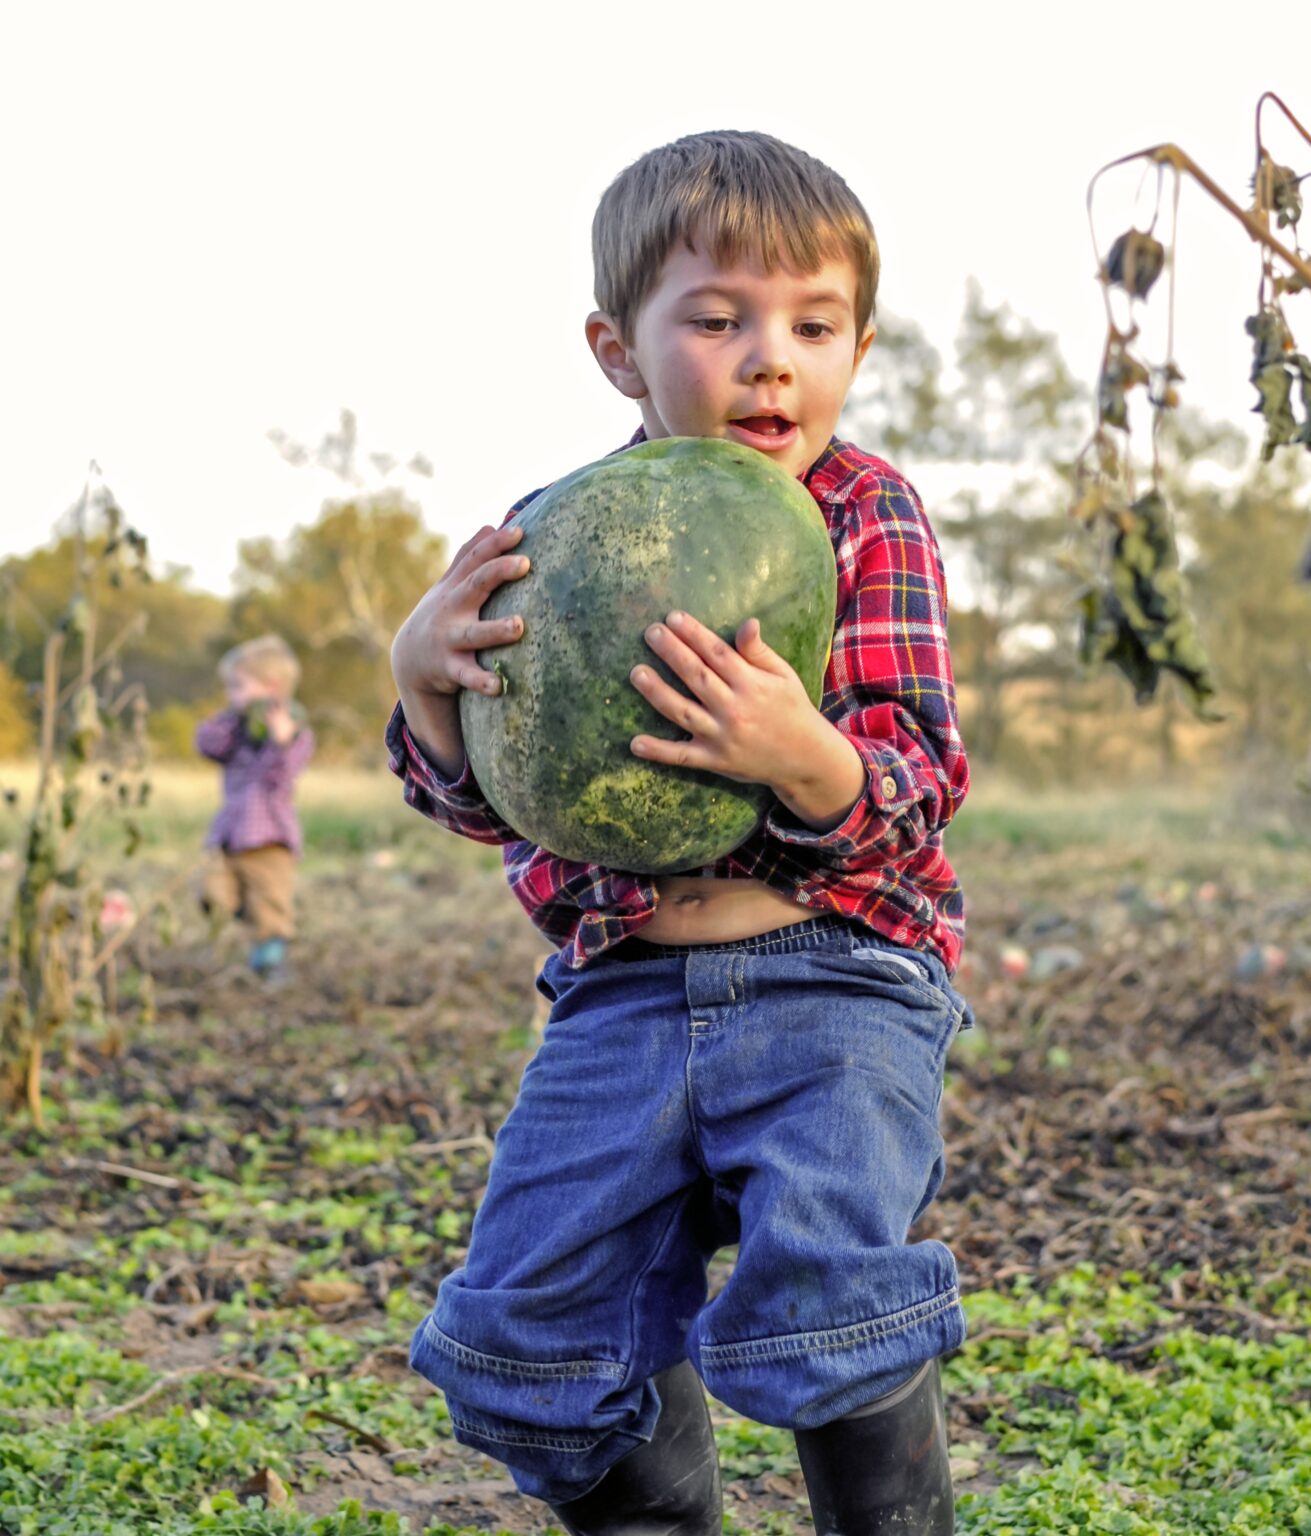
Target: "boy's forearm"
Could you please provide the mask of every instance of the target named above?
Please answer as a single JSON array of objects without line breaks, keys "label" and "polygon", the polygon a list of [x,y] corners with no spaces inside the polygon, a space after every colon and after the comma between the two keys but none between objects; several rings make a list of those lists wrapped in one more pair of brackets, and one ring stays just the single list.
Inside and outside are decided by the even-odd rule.
[{"label": "boy's forearm", "polygon": [[458,779],[464,767],[465,753],[458,708],[458,695],[418,694],[400,686],[399,696],[409,734],[429,762],[447,779]]},{"label": "boy's forearm", "polygon": [[808,738],[803,756],[794,774],[785,782],[772,785],[777,798],[800,820],[817,832],[828,831],[842,823],[865,791],[868,776],[864,760],[850,739],[830,722],[817,714],[817,726],[813,741]]},{"label": "boy's forearm", "polygon": [[224,763],[230,758],[235,747],[241,730],[241,717],[235,710],[226,709],[199,724],[196,730],[194,739],[196,750],[213,761]]}]

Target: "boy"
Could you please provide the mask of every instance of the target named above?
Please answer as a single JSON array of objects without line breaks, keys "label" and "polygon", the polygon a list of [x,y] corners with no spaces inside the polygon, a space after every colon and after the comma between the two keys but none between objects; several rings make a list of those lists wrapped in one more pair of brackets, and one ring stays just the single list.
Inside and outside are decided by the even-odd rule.
[{"label": "boy", "polygon": [[[585,330],[602,372],[642,413],[641,436],[714,435],[750,445],[801,478],[816,498],[833,537],[840,579],[833,649],[820,710],[748,618],[728,646],[687,614],[652,615],[646,642],[690,688],[693,703],[641,666],[631,682],[671,722],[670,739],[636,737],[634,754],[770,785],[778,801],[762,829],[713,867],[663,879],[566,862],[521,839],[488,806],[465,762],[456,702],[460,688],[499,691],[474,652],[516,641],[522,621],[478,619],[489,592],[526,574],[513,521],[472,538],[399,631],[391,657],[401,699],[387,732],[393,766],[416,808],[477,841],[501,842],[514,893],[557,946],[538,983],[553,1002],[551,1021],[500,1136],[465,1267],[448,1277],[413,1343],[412,1364],[445,1391],[457,1437],[497,1458],[574,1533],[720,1531],[719,1476],[701,1382],[738,1412],[794,1431],[819,1532],[950,1532],[953,1506],[936,1358],[965,1337],[953,1256],[939,1242],[906,1243],[907,1228],[934,1198],[944,1170],[937,1116],[946,1047],[969,1013],[949,983],[963,939],[963,900],[939,838],[969,784],[955,718],[941,558],[915,492],[889,465],[831,437],[848,388],[870,343],[879,254],[867,214],[839,177],[809,156],[762,134],[716,133],[689,137],[644,156],[606,191],[593,224],[598,306]],[[724,1290],[706,1306],[706,1262],[719,1246],[738,1242],[740,1255]]]},{"label": "boy", "polygon": [[207,913],[243,918],[255,933],[248,964],[258,977],[272,980],[281,973],[294,932],[293,901],[295,862],[301,851],[301,833],[292,802],[292,784],[314,753],[314,736],[292,699],[301,671],[293,653],[280,637],[269,635],[243,643],[222,656],[218,669],[226,691],[229,707],[197,727],[196,750],[223,766],[223,801],[205,839],[210,851],[203,878],[202,905]]}]

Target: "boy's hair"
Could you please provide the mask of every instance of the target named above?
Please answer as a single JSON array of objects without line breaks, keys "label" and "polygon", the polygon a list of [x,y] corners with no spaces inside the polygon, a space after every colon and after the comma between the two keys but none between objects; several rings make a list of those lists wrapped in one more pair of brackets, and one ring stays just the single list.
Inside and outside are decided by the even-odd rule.
[{"label": "boy's hair", "polygon": [[217,665],[220,678],[227,684],[236,673],[241,672],[275,689],[284,698],[290,698],[297,686],[300,675],[300,664],[288,644],[279,636],[270,634],[243,642],[224,654]]},{"label": "boy's hair", "polygon": [[867,212],[839,175],[808,154],[761,132],[720,131],[691,135],[645,154],[616,178],[603,194],[592,223],[596,304],[615,321],[622,338],[631,340],[633,322],[673,245],[681,239],[690,250],[701,239],[714,260],[726,266],[748,255],[758,256],[769,273],[784,265],[809,273],[828,260],[850,259],[857,273],[856,322],[858,337],[873,317],[880,265],[877,242]]}]

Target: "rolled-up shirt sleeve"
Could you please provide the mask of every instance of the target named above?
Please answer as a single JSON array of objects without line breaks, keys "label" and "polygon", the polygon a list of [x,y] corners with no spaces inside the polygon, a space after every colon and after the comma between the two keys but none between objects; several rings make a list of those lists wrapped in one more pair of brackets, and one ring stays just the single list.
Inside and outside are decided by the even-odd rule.
[{"label": "rolled-up shirt sleeve", "polygon": [[769,834],[786,844],[809,849],[821,862],[842,870],[893,864],[905,859],[946,826],[968,791],[969,771],[958,728],[954,682],[947,641],[947,599],[941,554],[918,497],[906,481],[874,476],[849,511],[838,545],[839,609],[821,710],[854,744],[866,768],[865,789],[843,820],[833,828],[818,832],[777,804],[766,825]]},{"label": "rolled-up shirt sleeve", "polygon": [[466,838],[487,844],[501,844],[522,841],[521,836],[502,819],[487,800],[466,759],[459,776],[453,780],[445,778],[423,753],[409,732],[401,705],[398,700],[387,727],[385,737],[391,771],[403,780],[404,801],[422,814]]},{"label": "rolled-up shirt sleeve", "polygon": [[196,750],[202,755],[221,764],[226,764],[232,757],[243,736],[243,717],[236,709],[227,708],[197,725],[194,739]]}]

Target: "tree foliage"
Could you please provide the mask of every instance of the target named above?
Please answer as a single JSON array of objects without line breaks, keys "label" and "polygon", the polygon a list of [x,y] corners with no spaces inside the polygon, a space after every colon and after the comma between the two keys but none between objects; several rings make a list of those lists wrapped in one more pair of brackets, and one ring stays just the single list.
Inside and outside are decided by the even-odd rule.
[{"label": "tree foliage", "polygon": [[303,666],[301,695],[324,742],[358,745],[361,757],[376,760],[381,728],[394,696],[389,661],[392,637],[424,589],[439,577],[446,564],[446,540],[426,530],[417,508],[394,490],[326,502],[317,523],[296,528],[286,542],[263,538],[241,544],[227,640],[232,643],[270,630],[281,634],[297,653]]},{"label": "tree foliage", "polygon": [[1311,587],[1297,579],[1301,555],[1311,534],[1311,479],[1299,461],[1286,458],[1226,485],[1183,484],[1172,495],[1179,523],[1195,553],[1186,566],[1199,624],[1216,666],[1224,706],[1232,720],[1239,762],[1248,754],[1285,760],[1305,753],[1311,738]]},{"label": "tree foliage", "polygon": [[953,588],[953,634],[964,641],[953,662],[967,702],[962,706],[967,739],[977,760],[992,761],[1000,754],[1007,727],[1005,695],[1010,682],[1037,676],[1071,677],[1075,577],[1058,559],[1069,529],[1063,508],[1086,394],[1067,368],[1055,339],[1002,305],[991,307],[973,282],[967,291],[951,373],[915,324],[885,318],[865,376],[853,392],[844,424],[858,440],[914,476],[915,467],[959,466],[963,486],[931,508],[931,520],[948,556]]},{"label": "tree foliage", "polygon": [[[104,535],[90,537],[87,545],[94,589],[87,595],[96,605],[106,632],[117,634],[132,621],[135,627],[116,658],[127,679],[142,686],[148,697],[188,705],[213,693],[216,652],[228,622],[228,606],[222,598],[190,588],[185,568],[170,567],[149,582],[124,583],[112,560],[103,562]],[[3,628],[0,632],[0,659],[23,684],[35,686],[41,682],[45,641],[64,611],[75,584],[76,536],[68,531],[49,546],[24,557],[13,557],[0,564],[0,600],[3,604]]]}]

